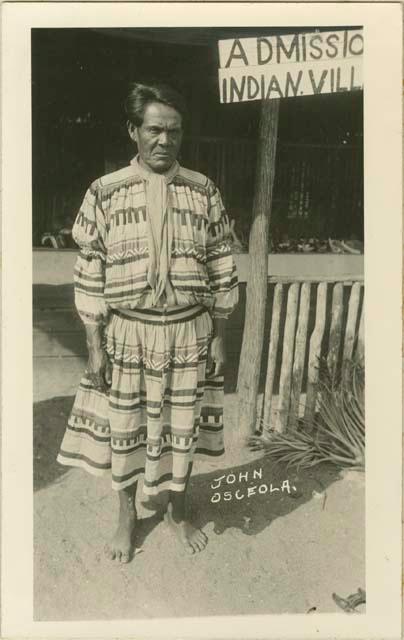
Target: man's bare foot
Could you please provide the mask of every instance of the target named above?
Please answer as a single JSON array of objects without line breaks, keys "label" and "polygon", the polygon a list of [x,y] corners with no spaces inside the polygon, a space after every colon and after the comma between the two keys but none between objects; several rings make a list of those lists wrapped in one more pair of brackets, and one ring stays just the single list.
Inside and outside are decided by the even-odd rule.
[{"label": "man's bare foot", "polygon": [[188,553],[193,554],[201,551],[207,546],[208,539],[204,532],[194,526],[190,523],[184,520],[178,522],[174,519],[172,511],[172,504],[168,503],[167,511],[164,518],[166,523],[177,537]]},{"label": "man's bare foot", "polygon": [[134,534],[137,518],[134,498],[126,496],[121,501],[118,527],[110,543],[105,545],[105,553],[109,559],[122,563],[128,563],[132,557],[134,549]]}]

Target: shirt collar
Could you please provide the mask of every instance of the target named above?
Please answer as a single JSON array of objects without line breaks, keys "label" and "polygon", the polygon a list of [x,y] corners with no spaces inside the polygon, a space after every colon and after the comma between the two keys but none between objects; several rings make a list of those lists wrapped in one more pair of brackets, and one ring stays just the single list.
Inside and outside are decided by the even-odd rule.
[{"label": "shirt collar", "polygon": [[150,170],[145,169],[140,165],[139,158],[139,154],[137,154],[131,161],[130,163],[136,170],[142,178],[142,179],[147,181],[150,175],[158,175],[162,176],[167,184],[169,184],[179,172],[180,168],[178,161],[174,161],[168,171],[161,174],[157,174]]}]

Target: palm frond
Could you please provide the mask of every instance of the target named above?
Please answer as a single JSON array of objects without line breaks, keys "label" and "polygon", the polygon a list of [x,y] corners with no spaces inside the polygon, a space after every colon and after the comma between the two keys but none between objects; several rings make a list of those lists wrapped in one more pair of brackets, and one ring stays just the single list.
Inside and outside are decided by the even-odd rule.
[{"label": "palm frond", "polygon": [[[309,425],[302,420],[303,429],[284,433],[270,432],[265,436],[252,436],[249,441],[249,447],[261,449],[276,462],[301,468],[308,468],[325,461],[333,463],[338,466],[364,470],[365,461],[365,414],[364,397],[365,379],[363,363],[352,361],[344,363],[342,373],[338,376],[332,375],[324,362],[320,368],[318,412],[314,421]],[[305,426],[310,428],[311,433],[304,429]]]}]

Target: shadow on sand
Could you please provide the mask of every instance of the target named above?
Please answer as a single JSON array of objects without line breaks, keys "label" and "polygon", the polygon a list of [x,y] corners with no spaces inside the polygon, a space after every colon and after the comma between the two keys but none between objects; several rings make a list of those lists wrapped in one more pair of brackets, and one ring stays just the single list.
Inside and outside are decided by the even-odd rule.
[{"label": "shadow on sand", "polygon": [[[215,533],[219,535],[228,529],[238,529],[246,535],[255,535],[270,525],[271,521],[292,511],[313,498],[313,494],[321,494],[318,499],[325,502],[327,486],[339,479],[339,469],[332,465],[323,464],[310,469],[297,472],[295,468],[287,468],[283,465],[275,465],[269,458],[264,456],[251,462],[235,466],[229,466],[207,473],[199,473],[191,476],[187,504],[189,516],[199,527],[204,527],[209,523],[213,522]],[[34,404],[34,491],[40,490],[59,480],[69,469],[57,463],[56,458],[64,433],[68,416],[74,400],[74,396],[53,398]],[[138,538],[137,543],[141,543],[161,520],[162,514],[168,499],[168,493],[161,493],[158,502],[142,503],[153,512],[150,517],[144,518],[139,522]],[[218,478],[225,475],[218,487]]]},{"label": "shadow on sand", "polygon": [[[220,535],[229,529],[236,529],[249,536],[256,535],[270,525],[272,521],[289,513],[315,497],[319,500],[320,508],[324,508],[327,500],[326,490],[331,484],[340,479],[339,469],[330,464],[322,464],[312,469],[297,471],[293,468],[286,469],[285,465],[276,465],[266,456],[245,464],[228,467],[208,473],[191,476],[187,504],[188,517],[201,529],[211,522],[215,534]],[[162,512],[168,500],[168,493],[162,493],[157,502],[143,503],[146,508],[155,509],[161,508],[150,518],[146,518],[140,528],[139,535],[142,541],[160,521]],[[223,475],[227,476],[216,489],[219,478]]]},{"label": "shadow on sand", "polygon": [[70,469],[55,462],[66,427],[68,417],[70,413],[74,400],[74,396],[64,397],[57,397],[47,400],[35,403],[33,409],[33,444],[34,466],[34,491],[42,489],[56,481]]},{"label": "shadow on sand", "polygon": [[[287,469],[284,465],[275,465],[268,457],[264,456],[253,461],[231,466],[224,461],[224,466],[208,473],[196,473],[191,477],[187,501],[187,506],[190,519],[202,528],[211,523],[215,534],[220,535],[229,529],[235,529],[248,536],[255,535],[270,525],[272,521],[289,513],[319,495],[320,507],[325,505],[327,487],[339,479],[339,470],[335,466],[323,464],[308,470]],[[74,401],[74,396],[62,396],[35,403],[34,408],[34,490],[38,491],[58,481],[70,469],[57,463],[56,459],[65,430],[68,417]],[[139,522],[136,543],[138,548],[159,523],[168,500],[168,493],[162,493],[157,502],[143,503],[146,509],[150,509],[150,517],[144,517]],[[218,479],[224,475],[219,485]],[[235,459],[240,460],[240,453]]]}]

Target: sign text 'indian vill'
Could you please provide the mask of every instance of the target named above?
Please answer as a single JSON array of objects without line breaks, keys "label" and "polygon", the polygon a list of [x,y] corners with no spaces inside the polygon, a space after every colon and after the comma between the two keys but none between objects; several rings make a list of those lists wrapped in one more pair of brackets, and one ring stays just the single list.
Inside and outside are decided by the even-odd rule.
[{"label": "sign text 'indian vill'", "polygon": [[358,90],[363,88],[362,70],[363,48],[363,30],[347,30],[331,32],[306,33],[284,36],[259,37],[223,40],[219,41],[219,52],[220,66],[219,73],[220,99],[222,103],[226,103],[342,92]]}]

